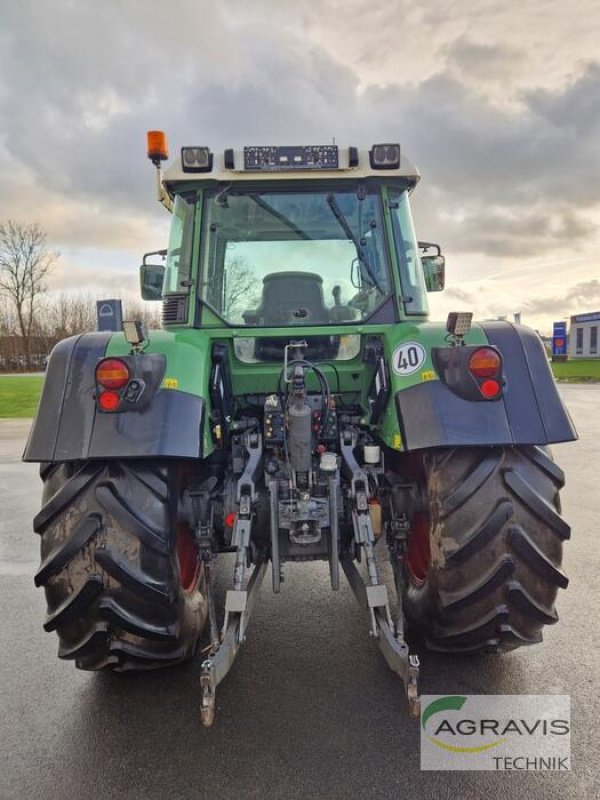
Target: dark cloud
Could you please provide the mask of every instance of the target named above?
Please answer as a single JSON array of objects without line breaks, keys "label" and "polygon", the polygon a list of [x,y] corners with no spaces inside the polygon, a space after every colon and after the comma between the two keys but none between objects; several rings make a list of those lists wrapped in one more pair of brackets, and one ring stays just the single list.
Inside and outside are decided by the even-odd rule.
[{"label": "dark cloud", "polygon": [[392,126],[400,119],[404,149],[423,168],[424,178],[415,195],[415,207],[426,223],[429,236],[436,236],[457,252],[476,252],[501,257],[541,253],[585,243],[596,228],[588,217],[600,203],[600,138],[595,127],[600,111],[600,65],[588,64],[583,73],[566,86],[552,91],[528,92],[519,109],[501,110],[467,84],[448,74],[439,74],[416,86],[375,87],[364,95],[365,117]]},{"label": "dark cloud", "polygon": [[527,62],[527,56],[526,52],[510,45],[497,43],[493,44],[477,42],[466,36],[461,36],[445,49],[449,64],[458,68],[460,72],[467,76],[485,80],[505,80],[509,77],[522,71]]},{"label": "dark cloud", "polygon": [[[12,89],[0,101],[5,147],[9,156],[35,173],[36,180],[49,189],[87,200],[120,204],[126,210],[146,208],[153,176],[144,164],[146,129],[165,127],[174,146],[201,141],[220,147],[247,141],[247,137],[261,141],[331,138],[354,103],[357,78],[347,69],[295,37],[250,23],[240,28],[224,19],[215,6],[200,13],[188,2],[169,3],[167,13],[149,14],[144,4],[90,6],[59,2],[52,6],[19,4],[5,22],[8,42],[1,57],[3,82]],[[39,18],[35,26],[30,25],[34,8]]]},{"label": "dark cloud", "polygon": [[[4,97],[0,103],[6,149],[12,157],[29,166],[46,185],[88,196],[110,196],[137,206],[149,181],[141,166],[144,131],[159,124],[168,129],[174,142],[182,143],[197,137],[218,147],[246,137],[284,140],[358,137],[364,142],[384,132],[397,135],[437,187],[448,192],[447,201],[458,205],[492,203],[509,207],[526,206],[544,194],[581,205],[600,201],[600,140],[596,133],[600,112],[600,66],[591,64],[580,78],[562,90],[528,92],[521,112],[499,110],[465,81],[440,73],[418,84],[393,83],[357,94],[358,76],[300,37],[265,24],[234,24],[215,4],[196,11],[191,3],[179,1],[149,13],[143,4],[15,3],[4,21],[7,43],[2,58]],[[511,48],[473,43],[461,36],[449,47],[450,59],[468,65],[510,60]],[[389,21],[390,9],[373,6],[370,17]]]},{"label": "dark cloud", "polygon": [[[42,186],[101,202],[110,199],[130,207],[137,205],[146,183],[141,164],[144,152],[144,131],[167,97],[171,114],[186,85],[189,53],[177,59],[177,66],[170,71],[166,43],[169,32],[177,33],[177,38],[189,38],[190,25],[198,20],[188,19],[190,4],[175,2],[165,6],[155,5],[151,14],[139,4],[76,4],[58,1],[54,5],[26,2],[12,5],[4,23],[8,41],[2,52],[2,79],[9,88],[0,106],[6,151],[15,159],[31,169]],[[207,9],[206,27],[196,25],[199,70],[219,54],[208,32],[219,20]]]},{"label": "dark cloud", "polygon": [[598,136],[600,132],[600,99],[598,90],[600,86],[600,63],[589,63],[583,75],[563,92],[553,92],[546,90],[531,91],[526,94],[525,98],[532,112],[556,128],[573,131],[587,140],[592,135]]},{"label": "dark cloud", "polygon": [[546,208],[542,206],[532,210],[518,209],[510,210],[504,207],[486,209],[480,212],[472,209],[460,224],[460,250],[492,256],[514,256],[521,257],[530,256],[555,250],[566,245],[575,247],[578,241],[585,239],[596,230],[596,226],[587,219],[569,208]]},{"label": "dark cloud", "polygon": [[[133,250],[156,224],[150,250],[164,234],[162,211],[154,199],[154,174],[145,159],[145,130],[158,127],[168,131],[173,153],[183,144],[207,143],[216,149],[251,142],[338,141],[365,145],[380,138],[401,140],[405,153],[422,168],[424,178],[413,197],[420,238],[442,242],[450,263],[460,263],[460,255],[482,254],[481,278],[508,262],[585,247],[594,233],[593,216],[600,202],[600,63],[571,64],[569,79],[536,89],[533,73],[527,91],[510,88],[511,75],[528,68],[530,57],[522,30],[506,44],[490,26],[488,38],[464,33],[465,6],[436,1],[424,8],[406,0],[375,3],[364,0],[319,0],[313,4],[271,2],[212,4],[175,0],[167,4],[132,2],[96,4],[25,0],[5,6],[0,44],[0,162],[11,189],[0,200],[0,217],[16,206],[24,216],[29,205],[43,224],[46,219],[62,250],[66,244],[123,249],[129,239]],[[421,59],[438,66],[422,74],[388,70],[379,80],[364,81],[363,66],[371,71],[410,50],[411,32],[431,41]],[[484,0],[470,6],[469,19],[480,24],[497,16],[501,3]],[[448,300],[475,303],[478,293],[461,287],[448,291]],[[507,84],[502,104],[489,88],[494,81]],[[345,62],[336,56],[328,36],[351,53]]]},{"label": "dark cloud", "polygon": [[541,315],[551,315],[555,317],[562,318],[579,312],[583,309],[591,309],[600,302],[600,282],[597,278],[589,281],[579,283],[568,288],[562,296],[534,298],[523,303],[523,313]]},{"label": "dark cloud", "polygon": [[574,286],[568,291],[566,296],[568,300],[586,300],[594,298],[600,298],[600,280],[596,279],[592,279],[592,280],[580,283]]},{"label": "dark cloud", "polygon": [[474,305],[476,301],[476,298],[474,294],[457,287],[452,286],[445,289],[445,298],[448,300],[457,300],[465,303],[470,306]]},{"label": "dark cloud", "polygon": [[[539,199],[546,199],[549,205],[557,200],[584,205],[600,203],[600,139],[592,127],[575,137],[573,118],[593,116],[590,107],[600,110],[600,67],[590,64],[583,75],[566,88],[525,97],[520,110],[501,110],[474,89],[448,74],[439,74],[414,87],[391,86],[373,89],[365,97],[365,116],[391,126],[401,124],[402,136],[407,148],[439,188],[447,192],[462,206],[470,202],[501,203],[509,207],[528,206]],[[541,116],[539,108],[542,96],[545,110],[568,106],[571,116],[562,120],[557,113],[556,120]]]}]

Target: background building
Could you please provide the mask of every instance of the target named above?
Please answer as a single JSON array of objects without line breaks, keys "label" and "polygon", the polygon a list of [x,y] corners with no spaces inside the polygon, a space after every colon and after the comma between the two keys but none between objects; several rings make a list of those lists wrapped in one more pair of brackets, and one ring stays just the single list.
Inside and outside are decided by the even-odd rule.
[{"label": "background building", "polygon": [[600,326],[600,311],[575,315],[570,317],[569,344],[569,358],[599,358],[598,339],[598,330]]}]

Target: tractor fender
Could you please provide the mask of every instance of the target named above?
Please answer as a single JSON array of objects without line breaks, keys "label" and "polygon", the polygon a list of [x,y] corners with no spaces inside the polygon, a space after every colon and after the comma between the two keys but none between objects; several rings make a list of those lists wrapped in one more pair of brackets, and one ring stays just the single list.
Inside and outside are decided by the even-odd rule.
[{"label": "tractor fender", "polygon": [[149,402],[140,403],[139,407],[127,406],[123,412],[104,413],[96,405],[95,369],[99,360],[104,357],[113,333],[89,333],[63,340],[56,345],[50,356],[38,409],[25,449],[23,460],[30,462],[59,462],[90,459],[175,457],[180,458],[198,458],[202,456],[202,432],[204,401],[199,396],[160,386],[165,364],[164,355],[132,356],[129,359],[144,359],[144,368],[154,374],[155,389]]},{"label": "tractor fender", "polygon": [[491,401],[476,401],[464,399],[440,380],[427,381],[397,392],[395,398],[404,450],[454,446],[548,444],[576,440],[577,435],[569,415],[558,393],[542,342],[536,333],[527,327],[504,322],[481,323],[489,344],[500,350],[503,360],[504,387],[500,399]]}]

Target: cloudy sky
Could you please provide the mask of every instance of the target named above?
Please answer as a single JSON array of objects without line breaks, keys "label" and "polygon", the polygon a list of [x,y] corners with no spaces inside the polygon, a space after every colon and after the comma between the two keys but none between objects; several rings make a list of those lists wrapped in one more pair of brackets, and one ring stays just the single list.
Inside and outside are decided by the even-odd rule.
[{"label": "cloudy sky", "polygon": [[253,143],[320,143],[332,141],[365,145],[377,140],[400,141],[407,156],[419,166],[423,177],[412,199],[419,237],[441,243],[447,259],[447,291],[432,298],[435,315],[472,308],[480,319],[522,311],[522,321],[546,332],[555,318],[600,308],[600,7],[597,0],[420,0],[220,0],[138,0],[18,0],[0,0],[0,167],[1,173],[0,218],[41,222],[61,256],[53,277],[53,288],[81,287],[99,293],[134,290],[141,253],[164,246],[169,216],[156,201],[153,169],[145,156],[145,130],[166,129],[173,153],[183,144],[208,144],[214,149]]}]

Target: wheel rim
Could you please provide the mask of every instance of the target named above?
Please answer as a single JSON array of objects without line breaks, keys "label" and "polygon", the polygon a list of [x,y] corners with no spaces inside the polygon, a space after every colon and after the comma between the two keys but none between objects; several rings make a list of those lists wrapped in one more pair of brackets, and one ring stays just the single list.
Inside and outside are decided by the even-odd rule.
[{"label": "wheel rim", "polygon": [[201,566],[197,551],[190,528],[184,524],[179,524],[177,528],[177,556],[179,564],[181,585],[184,592],[189,593],[195,591],[198,581],[198,577]]},{"label": "wheel rim", "polygon": [[420,586],[424,584],[428,574],[431,554],[430,549],[430,532],[431,522],[430,517],[426,514],[420,513],[416,513],[413,517],[411,525],[411,532],[408,541],[407,550],[404,557],[404,561],[409,578],[414,585]]}]

